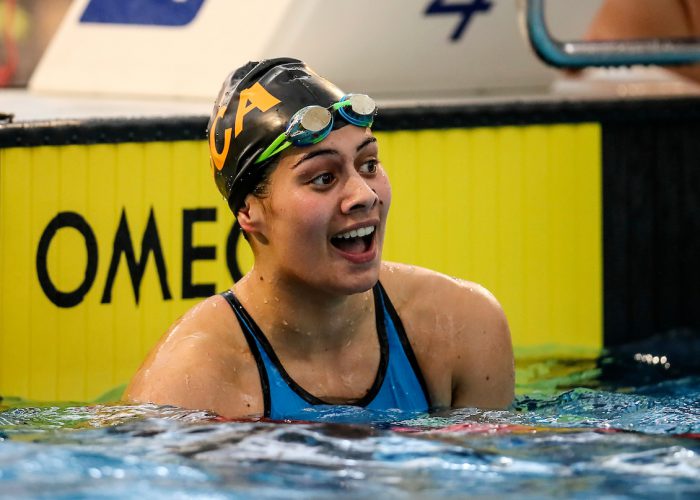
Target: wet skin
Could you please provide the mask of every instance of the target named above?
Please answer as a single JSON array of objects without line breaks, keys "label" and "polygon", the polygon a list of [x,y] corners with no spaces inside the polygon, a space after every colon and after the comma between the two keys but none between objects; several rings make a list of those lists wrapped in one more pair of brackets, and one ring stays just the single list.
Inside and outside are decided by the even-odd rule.
[{"label": "wet skin", "polygon": [[[390,184],[379,160],[378,146],[370,130],[346,125],[315,146],[288,149],[271,175],[268,193],[263,199],[249,195],[237,219],[248,235],[255,258],[253,269],[233,287],[233,291],[264,332],[289,375],[307,391],[330,403],[351,403],[365,396],[375,379],[380,360],[371,287],[380,279],[400,316],[427,383],[432,403],[438,407],[476,406],[494,408],[506,407],[513,398],[513,359],[508,326],[500,306],[490,293],[478,285],[412,266],[381,262],[381,253],[391,195]],[[208,409],[229,417],[257,416],[263,413],[262,393],[257,368],[235,316],[221,296],[213,296],[197,305],[177,321],[150,353],[125,393],[126,400]],[[362,238],[337,238],[342,234],[361,227],[375,230]]]},{"label": "wet skin", "polygon": [[[295,149],[285,156],[271,176],[270,195],[262,200],[249,196],[238,217],[239,223],[251,237],[256,259],[252,276],[265,277],[275,281],[275,286],[289,290],[293,296],[314,297],[322,302],[346,299],[348,295],[368,290],[378,279],[385,224],[391,200],[391,191],[388,179],[378,160],[378,146],[369,129],[346,126],[334,132],[321,143],[311,148]],[[370,246],[363,252],[344,252],[333,243],[332,237],[354,228],[375,226]]]}]

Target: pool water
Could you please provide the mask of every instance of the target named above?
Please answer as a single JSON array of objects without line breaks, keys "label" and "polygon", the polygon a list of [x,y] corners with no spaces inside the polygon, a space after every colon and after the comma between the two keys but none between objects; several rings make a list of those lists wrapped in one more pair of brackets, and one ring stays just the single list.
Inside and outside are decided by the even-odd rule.
[{"label": "pool water", "polygon": [[40,498],[334,498],[460,498],[469,497],[557,498],[700,497],[700,369],[692,363],[680,370],[640,353],[637,357],[620,353],[596,359],[519,359],[517,364],[518,396],[510,409],[504,411],[454,410],[415,415],[392,412],[368,412],[349,407],[324,408],[308,416],[316,422],[288,423],[258,421],[228,421],[210,413],[149,405],[94,404],[90,405],[39,405],[27,401],[5,400],[0,407],[0,496]]}]

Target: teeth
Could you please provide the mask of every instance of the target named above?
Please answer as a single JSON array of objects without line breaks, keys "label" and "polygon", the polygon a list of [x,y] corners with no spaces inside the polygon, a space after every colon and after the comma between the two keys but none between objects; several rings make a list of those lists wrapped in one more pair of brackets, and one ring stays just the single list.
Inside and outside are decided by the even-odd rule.
[{"label": "teeth", "polygon": [[373,233],[376,227],[373,226],[363,227],[358,229],[349,231],[335,236],[335,238],[342,238],[347,239],[359,237],[363,237]]}]

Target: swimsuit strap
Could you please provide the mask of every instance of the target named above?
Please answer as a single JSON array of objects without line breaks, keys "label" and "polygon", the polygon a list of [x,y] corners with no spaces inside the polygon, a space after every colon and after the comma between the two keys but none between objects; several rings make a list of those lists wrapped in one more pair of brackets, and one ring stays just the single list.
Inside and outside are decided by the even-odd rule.
[{"label": "swimsuit strap", "polygon": [[431,406],[429,391],[416,357],[401,320],[391,301],[382,285],[379,281],[375,287],[375,295],[378,299],[377,309],[383,310],[383,322],[386,326],[386,334],[388,339],[390,356],[387,377],[382,389],[373,403],[367,407],[386,408],[399,408],[412,411],[427,411]]},{"label": "swimsuit strap", "polygon": [[260,345],[255,335],[256,324],[231,290],[227,290],[220,294],[229,304],[238,320],[251,352],[256,362],[260,378],[263,396],[264,408],[264,417],[270,417],[270,398],[269,381],[267,372]]},{"label": "swimsuit strap", "polygon": [[[364,396],[352,405],[374,409],[399,408],[409,410],[426,411],[429,407],[428,393],[421,373],[402,324],[395,310],[381,284],[377,283],[373,289],[375,308],[375,320],[380,350],[380,361],[376,376],[372,386]],[[289,376],[263,332],[231,291],[226,291],[221,294],[233,309],[256,362],[260,376],[264,400],[265,416],[274,419],[311,419],[314,413],[304,412],[310,407],[330,404],[308,392]]]}]

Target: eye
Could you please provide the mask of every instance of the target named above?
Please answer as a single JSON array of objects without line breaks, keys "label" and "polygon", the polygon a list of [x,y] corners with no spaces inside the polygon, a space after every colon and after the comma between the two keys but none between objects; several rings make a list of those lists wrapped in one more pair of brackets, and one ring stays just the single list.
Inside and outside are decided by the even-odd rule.
[{"label": "eye", "polygon": [[377,172],[378,166],[378,161],[374,159],[372,159],[367,161],[360,166],[359,171],[361,173],[369,174],[373,174]]},{"label": "eye", "polygon": [[335,179],[334,175],[330,173],[326,172],[317,176],[311,180],[311,183],[318,186],[327,186],[333,183]]}]

